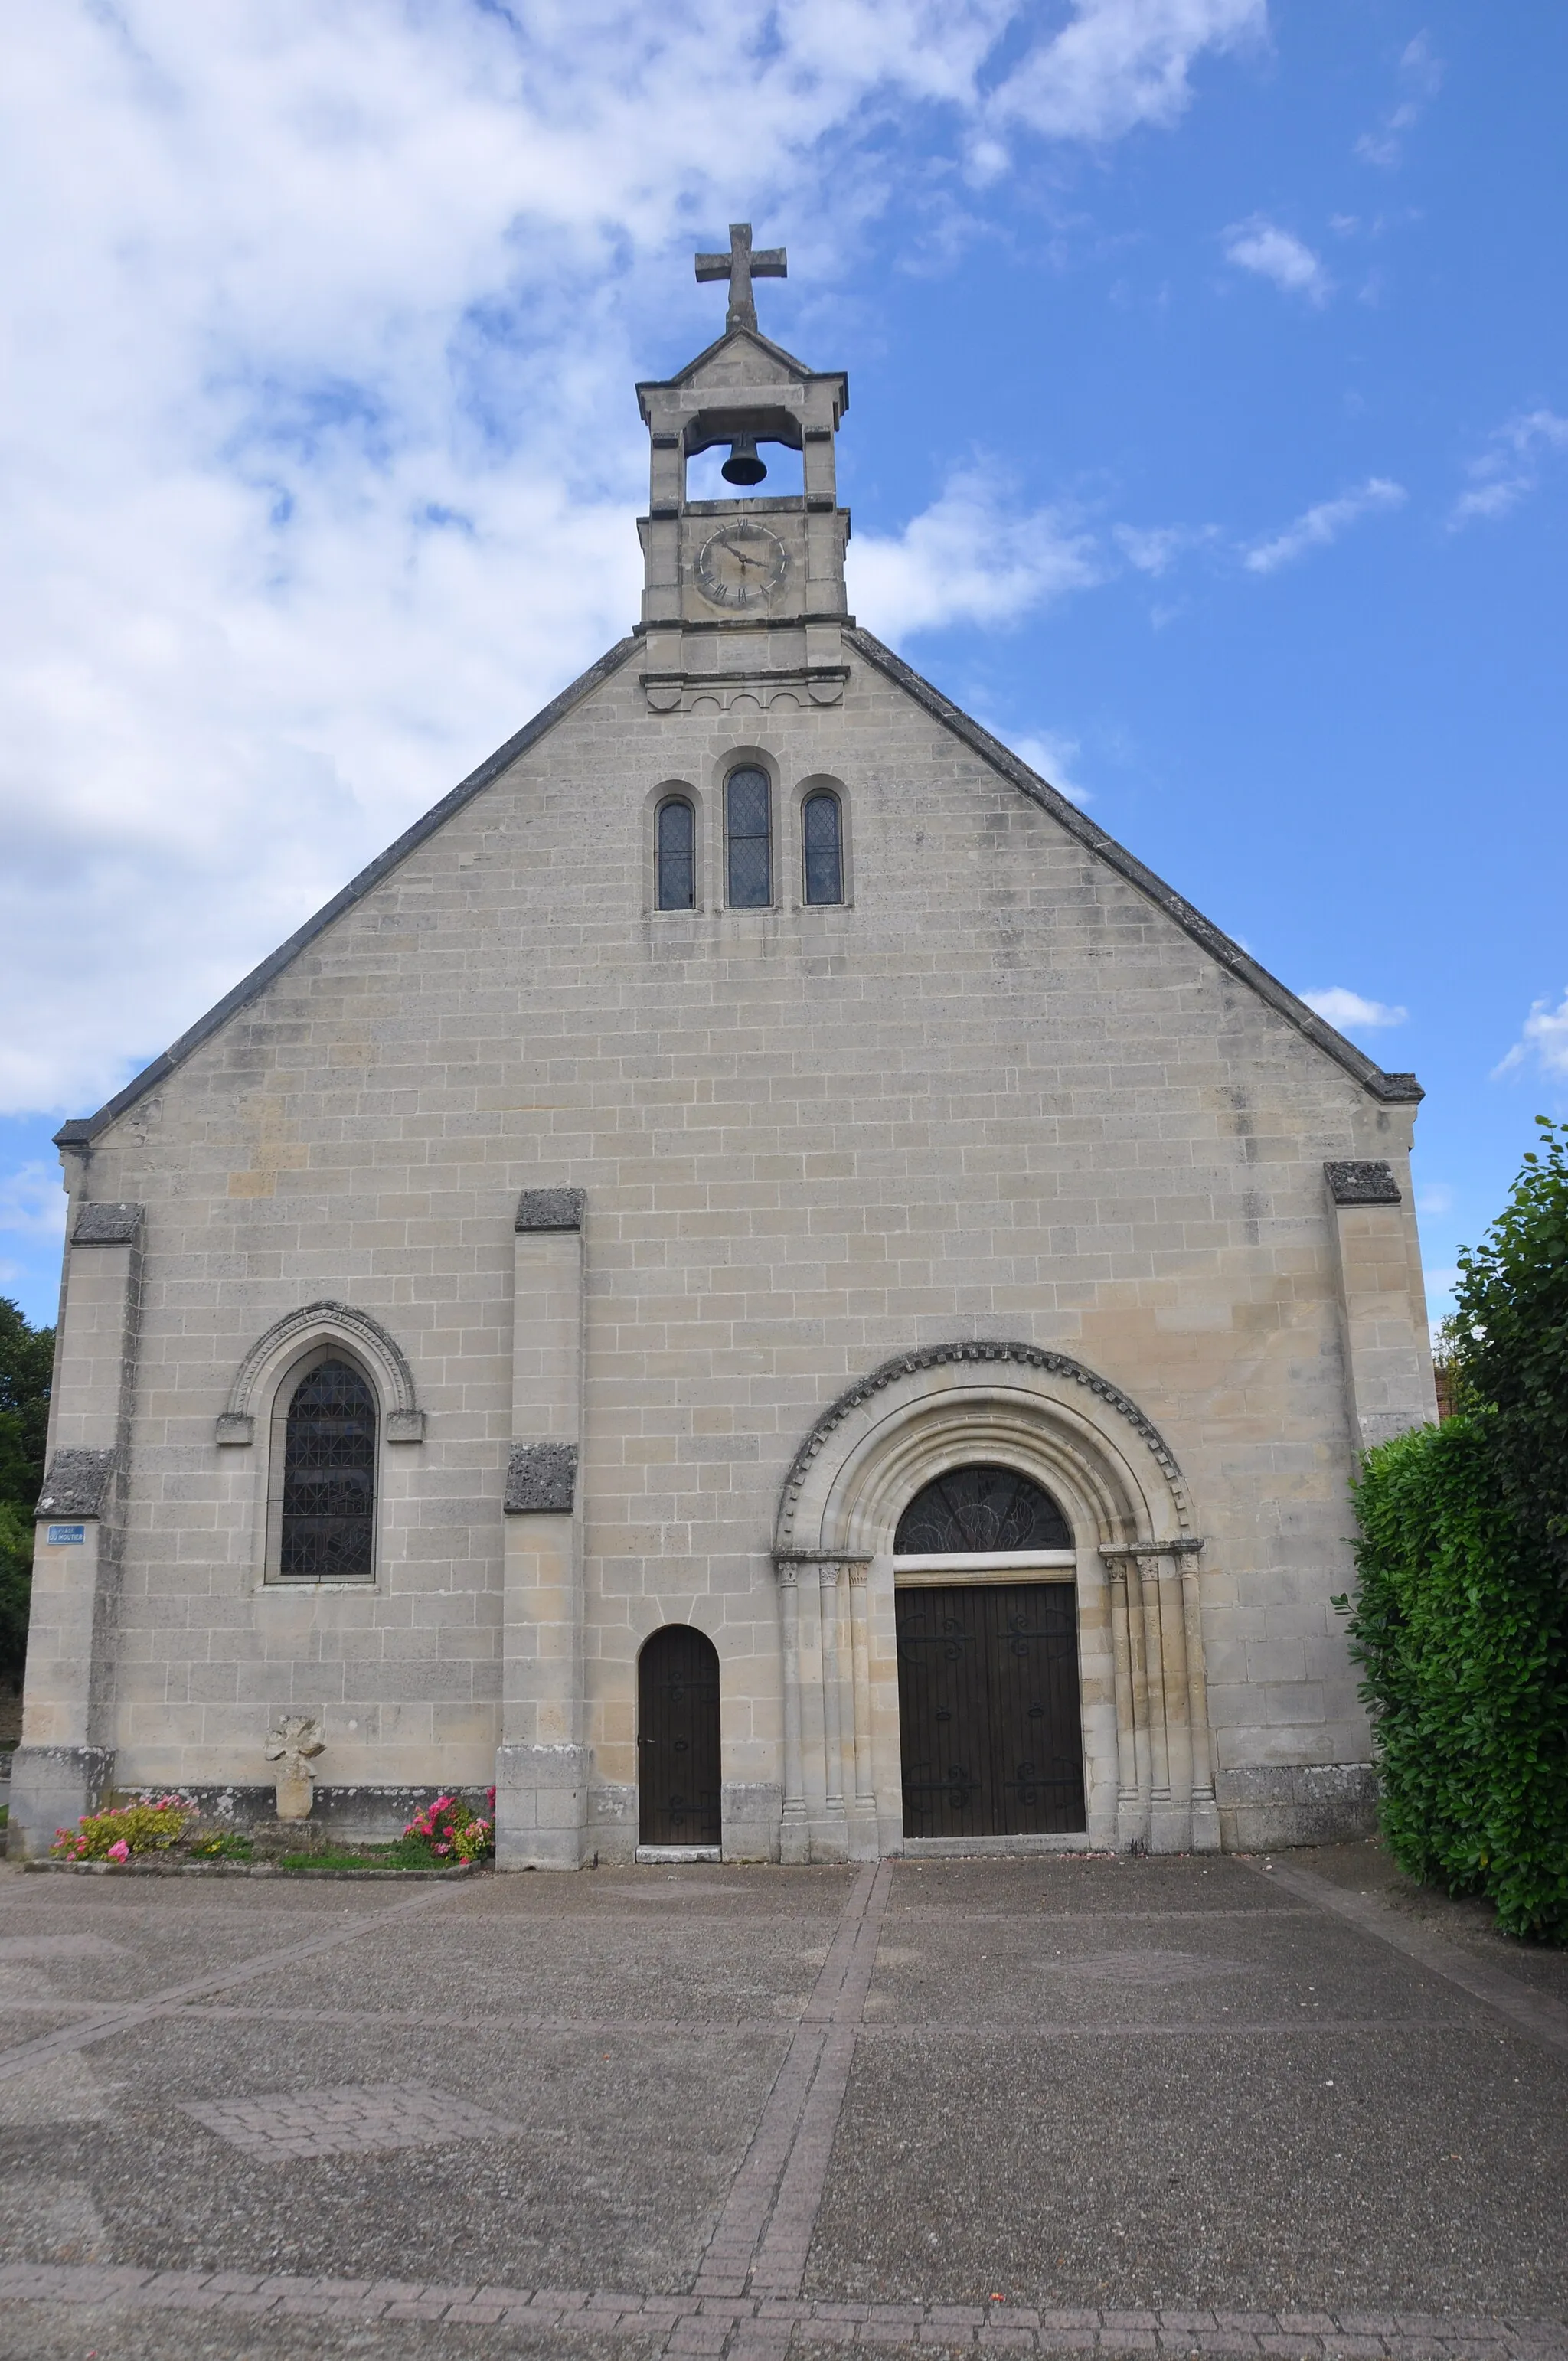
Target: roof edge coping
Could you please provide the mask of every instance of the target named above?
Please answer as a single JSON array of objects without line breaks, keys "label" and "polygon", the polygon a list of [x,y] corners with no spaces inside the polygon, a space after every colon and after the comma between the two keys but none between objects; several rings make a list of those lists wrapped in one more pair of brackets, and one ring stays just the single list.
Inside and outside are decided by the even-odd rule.
[{"label": "roof edge coping", "polygon": [[1164,881],[938,689],[862,627],[848,625],[843,635],[861,655],[895,682],[1079,840],[1160,908],[1212,957],[1247,984],[1309,1040],[1342,1066],[1373,1097],[1384,1103],[1419,1103],[1426,1094],[1413,1073],[1386,1071],[1329,1024]]}]

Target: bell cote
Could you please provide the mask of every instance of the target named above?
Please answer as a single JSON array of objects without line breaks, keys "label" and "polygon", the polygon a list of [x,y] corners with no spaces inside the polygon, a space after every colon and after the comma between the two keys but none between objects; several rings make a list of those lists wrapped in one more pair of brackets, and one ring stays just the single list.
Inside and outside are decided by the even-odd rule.
[{"label": "bell cote", "polygon": [[[645,643],[643,686],[654,710],[839,702],[848,675],[840,629],[848,620],[843,566],[850,517],[837,502],[835,436],[849,402],[846,375],[813,372],[758,331],[751,278],[785,275],[784,249],[752,251],[750,225],[731,225],[729,254],[697,256],[696,277],[729,280],[726,333],[670,381],[640,383],[635,390],[651,441],[650,511],[638,522],[645,565],[641,629]],[[688,463],[715,446],[729,446],[721,476],[736,488],[733,499],[688,499]],[[801,453],[802,491],[772,496],[764,489],[770,445]]]}]

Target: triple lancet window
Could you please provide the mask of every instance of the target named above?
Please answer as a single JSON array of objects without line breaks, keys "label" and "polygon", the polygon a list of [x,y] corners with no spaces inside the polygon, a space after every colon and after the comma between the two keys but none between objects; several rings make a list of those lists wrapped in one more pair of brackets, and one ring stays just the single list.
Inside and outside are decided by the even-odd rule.
[{"label": "triple lancet window", "polygon": [[[798,876],[787,840],[782,861],[774,842],[776,787],[767,770],[755,762],[740,762],[724,775],[717,818],[721,830],[722,906],[740,910],[773,910],[798,890],[800,906],[842,906],[848,900],[847,823],[842,793],[833,783],[807,783],[798,793]],[[699,819],[700,796],[689,787],[673,785],[655,799],[652,827],[652,907],[659,912],[696,911],[703,903],[702,876],[707,862]]]},{"label": "triple lancet window", "polygon": [[295,1384],[284,1422],[281,1508],[277,1566],[279,1579],[322,1582],[373,1580],[377,1412],[376,1398],[365,1378],[348,1360],[334,1356],[318,1360]]}]

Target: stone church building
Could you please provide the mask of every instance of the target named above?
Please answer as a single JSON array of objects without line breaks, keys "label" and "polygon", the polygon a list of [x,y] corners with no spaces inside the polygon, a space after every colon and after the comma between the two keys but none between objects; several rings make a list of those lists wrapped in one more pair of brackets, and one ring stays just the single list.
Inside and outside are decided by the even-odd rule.
[{"label": "stone church building", "polygon": [[[1409,1157],[1418,1083],[1381,1070],[848,614],[834,453],[849,390],[758,333],[751,278],[783,270],[740,227],[698,275],[729,279],[727,332],[673,379],[637,388],[652,452],[641,621],[97,1114],[59,1133],[71,1207],[11,1843],[31,1850],[108,1793],[177,1787],[244,1815],[271,1808],[269,1740],[287,1716],[317,1723],[316,1814],[345,1832],[389,1833],[439,1788],[496,1789],[501,1866],[630,1861],[641,1846],[802,1862],[926,1850],[1260,1846],[1363,1828],[1371,1800],[1368,1736],[1332,1596],[1350,1582],[1348,1484],[1361,1446],[1435,1414]],[[688,498],[687,463],[718,446],[736,496]],[[802,492],[770,495],[758,445],[800,453]]]}]

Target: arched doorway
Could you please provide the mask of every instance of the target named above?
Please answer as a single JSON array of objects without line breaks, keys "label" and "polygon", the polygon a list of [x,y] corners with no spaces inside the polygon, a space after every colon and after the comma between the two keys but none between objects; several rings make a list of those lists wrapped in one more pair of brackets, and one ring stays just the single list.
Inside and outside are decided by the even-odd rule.
[{"label": "arched doorway", "polygon": [[639,1656],[638,1750],[641,1843],[647,1846],[718,1846],[721,1841],[718,1658],[712,1643],[699,1630],[673,1624],[652,1633]]},{"label": "arched doorway", "polygon": [[905,1835],[910,1839],[1073,1833],[1086,1826],[1072,1532],[1058,1504],[1041,1486],[1014,1468],[988,1462],[948,1468],[919,1488],[899,1517],[894,1551]]}]

